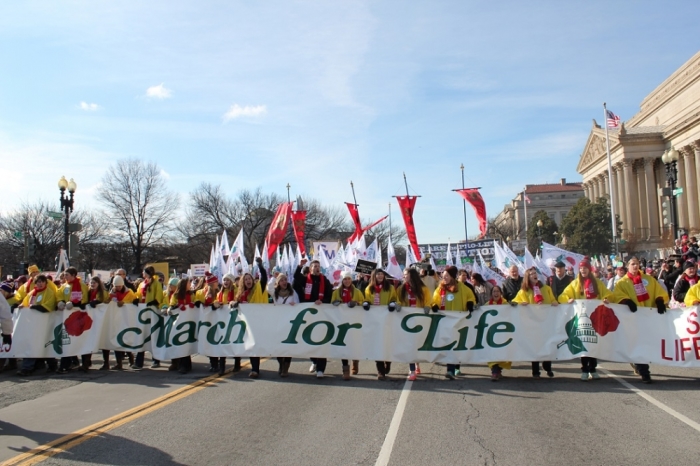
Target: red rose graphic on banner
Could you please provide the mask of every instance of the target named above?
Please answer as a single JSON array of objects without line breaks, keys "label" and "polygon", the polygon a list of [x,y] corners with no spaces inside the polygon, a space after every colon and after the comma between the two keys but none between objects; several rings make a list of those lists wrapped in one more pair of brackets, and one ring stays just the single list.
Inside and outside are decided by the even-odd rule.
[{"label": "red rose graphic on banner", "polygon": [[620,323],[620,322],[612,309],[606,306],[601,304],[594,311],[591,315],[590,318],[593,327],[600,336],[605,336],[607,333],[616,331]]},{"label": "red rose graphic on banner", "polygon": [[78,336],[82,335],[85,331],[91,329],[93,321],[87,312],[81,311],[75,311],[65,320],[64,325],[66,332],[71,336]]}]

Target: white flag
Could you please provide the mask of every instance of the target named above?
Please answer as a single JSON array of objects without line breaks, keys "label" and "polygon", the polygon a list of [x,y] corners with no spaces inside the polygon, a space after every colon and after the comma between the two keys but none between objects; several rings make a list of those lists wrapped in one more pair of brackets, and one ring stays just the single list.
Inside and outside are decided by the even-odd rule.
[{"label": "white flag", "polygon": [[405,267],[407,268],[411,265],[416,263],[419,262],[416,258],[412,248],[409,244],[406,248],[406,262]]},{"label": "white flag", "polygon": [[[377,255],[378,243],[376,237],[373,242],[370,245],[364,252],[362,259],[377,263]],[[376,266],[380,267],[380,263]]]},{"label": "white flag", "polygon": [[555,263],[560,261],[569,266],[573,267],[575,274],[578,274],[578,266],[585,256],[580,254],[573,253],[544,242],[542,244],[542,257],[543,259],[549,267],[554,267]]},{"label": "white flag", "polygon": [[455,257],[455,265],[459,268],[467,268],[466,264],[464,264],[463,265],[460,251],[459,242],[457,245]]},{"label": "white flag", "polygon": [[209,262],[209,266],[210,270],[215,266],[216,262],[216,254],[215,256],[216,250],[214,245],[212,245],[212,248],[210,254]]},{"label": "white flag", "polygon": [[244,244],[243,229],[241,228],[233,244],[233,247],[230,252],[234,259],[238,259],[239,257],[244,256]]},{"label": "white flag", "polygon": [[509,270],[511,266],[516,265],[522,275],[524,272],[524,267],[511,250],[511,254],[508,254],[498,243],[494,241],[494,259],[496,263],[496,267],[503,273],[506,275],[509,275]]},{"label": "white flag", "polygon": [[227,256],[231,253],[227,237],[227,233],[225,229],[221,237],[220,248],[222,255]]},{"label": "white flag", "polygon": [[[450,266],[455,265],[453,259],[451,251],[451,245],[449,241],[448,242],[446,256],[446,267]],[[461,265],[462,264],[457,264],[458,269]]]},{"label": "white flag", "polygon": [[543,271],[541,271],[539,267],[537,262],[530,252],[529,249],[525,248],[525,254],[524,261],[525,259],[524,265],[527,270],[533,268],[536,270],[539,280],[544,283],[547,283],[547,275],[545,275]]},{"label": "white flag", "polygon": [[428,252],[430,255],[430,257],[429,262],[432,268],[432,269],[437,271],[437,268],[433,257],[432,254],[430,245],[428,245]]},{"label": "white flag", "polygon": [[387,248],[387,266],[385,272],[390,276],[396,279],[402,279],[403,276],[402,271],[396,258],[394,249],[392,243],[390,239],[388,239]]}]

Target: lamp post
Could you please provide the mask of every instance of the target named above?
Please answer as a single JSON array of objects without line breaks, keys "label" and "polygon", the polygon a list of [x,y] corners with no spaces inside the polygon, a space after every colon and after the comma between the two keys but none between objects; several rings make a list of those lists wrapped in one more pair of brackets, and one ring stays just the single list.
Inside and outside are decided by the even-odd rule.
[{"label": "lamp post", "polygon": [[[74,194],[78,186],[72,178],[68,182],[63,175],[58,182],[58,186],[61,194],[60,197],[60,203],[61,209],[64,213],[64,249],[68,256],[69,244],[69,237],[70,233],[69,226],[70,213],[73,211],[74,199]],[[66,190],[68,190],[69,196],[64,194]]]},{"label": "lamp post", "polygon": [[543,224],[542,220],[538,220],[536,224],[537,225],[538,233],[539,247],[541,250],[542,246],[542,241],[541,228],[543,225]]},{"label": "lamp post", "polygon": [[676,197],[674,191],[676,189],[677,175],[677,162],[679,159],[678,151],[672,147],[664,152],[661,158],[665,166],[667,183],[668,187],[666,193],[669,198],[672,228],[674,242],[678,237],[678,233],[676,201]]}]

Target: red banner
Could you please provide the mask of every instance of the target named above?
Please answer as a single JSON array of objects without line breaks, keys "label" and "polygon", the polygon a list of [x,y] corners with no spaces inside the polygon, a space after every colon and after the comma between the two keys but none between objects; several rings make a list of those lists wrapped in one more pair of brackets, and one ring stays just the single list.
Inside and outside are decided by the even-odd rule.
[{"label": "red banner", "polygon": [[408,239],[417,260],[421,259],[420,251],[418,245],[415,228],[413,220],[413,214],[417,196],[396,196],[397,201],[404,221]]},{"label": "red banner", "polygon": [[300,251],[302,255],[306,255],[305,242],[305,233],[306,211],[291,211],[292,224],[296,240],[299,246]]},{"label": "red banner", "polygon": [[487,230],[487,220],[485,203],[480,193],[477,188],[468,188],[462,189],[455,190],[474,208],[479,224],[481,237],[485,237]]},{"label": "red banner", "polygon": [[359,215],[359,212],[356,204],[346,203],[352,219],[355,226],[355,231],[352,236],[347,241],[352,242],[356,239],[360,238],[363,232]]},{"label": "red banner", "polygon": [[293,202],[289,202],[280,204],[269,228],[267,236],[268,252],[268,259],[272,257],[280,243],[284,240],[288,227],[292,209]]}]

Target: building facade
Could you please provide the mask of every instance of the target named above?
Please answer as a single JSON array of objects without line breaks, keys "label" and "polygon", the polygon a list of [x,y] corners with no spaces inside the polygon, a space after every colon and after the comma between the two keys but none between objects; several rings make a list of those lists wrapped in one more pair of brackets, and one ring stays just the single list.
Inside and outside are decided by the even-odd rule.
[{"label": "building facade", "polygon": [[[559,225],[570,210],[584,195],[584,190],[581,183],[567,183],[566,179],[561,179],[559,183],[526,185],[524,191],[517,194],[510,204],[506,204],[504,208],[492,222],[493,229],[492,236],[505,238],[509,237],[511,241],[526,239],[526,223],[530,221],[536,212],[543,210],[553,220]],[[529,204],[525,199],[525,195],[530,200]]]},{"label": "building facade", "polygon": [[677,208],[677,227],[692,232],[700,231],[700,214],[698,210],[698,200],[700,196],[700,186],[697,181],[700,176],[700,51],[656,88],[642,101],[640,111],[617,128],[608,131],[612,168],[612,181],[609,175],[605,136],[605,129],[594,120],[592,128],[576,169],[583,177],[583,188],[586,196],[592,201],[604,196],[612,200],[616,214],[622,222],[622,238],[637,241],[639,250],[661,248],[672,236],[672,225],[663,225],[664,210],[669,208],[662,203],[671,201],[662,196],[660,189],[667,186],[666,168],[661,158],[665,151],[675,148],[680,154],[677,164],[677,186],[683,187],[683,193],[676,198]]}]

